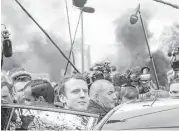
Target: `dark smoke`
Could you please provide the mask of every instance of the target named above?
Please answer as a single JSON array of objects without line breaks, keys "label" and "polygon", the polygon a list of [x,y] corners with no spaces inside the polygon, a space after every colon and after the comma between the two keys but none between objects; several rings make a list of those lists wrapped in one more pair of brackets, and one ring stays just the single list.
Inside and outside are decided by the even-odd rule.
[{"label": "dark smoke", "polygon": [[[52,44],[47,38],[45,40],[38,36],[34,36],[34,38],[28,43],[31,45],[30,47],[33,52],[31,53],[33,53],[32,55],[36,56],[38,58],[38,62],[36,63],[31,63],[33,64],[37,64],[38,66],[39,62],[41,62],[41,66],[40,64],[39,67],[36,71],[33,67],[33,70],[35,70],[35,72],[39,72],[39,70],[40,70],[45,73],[45,72],[49,74],[52,80],[59,81],[63,74],[62,68],[63,69],[65,69],[66,63],[67,62],[66,60],[61,54]],[[62,50],[65,54],[67,57],[69,52],[69,48],[67,45],[61,38],[57,38],[57,36],[56,35],[51,33],[51,35],[50,35],[52,38],[56,43]],[[70,68],[71,66],[69,65],[68,71],[70,74]],[[44,69],[42,68],[46,67],[46,69],[42,71],[40,68]],[[29,64],[31,65],[30,62]]]},{"label": "dark smoke", "polygon": [[[129,68],[143,65],[148,57],[148,53],[145,39],[144,35],[140,21],[140,18],[138,21],[135,25],[131,25],[130,22],[130,16],[131,16],[133,12],[131,11],[127,11],[127,13],[122,16],[116,21],[117,25],[116,30],[116,40],[118,41],[119,45],[119,49],[118,56],[120,56],[120,58],[121,59],[128,60],[128,63],[125,64],[129,65],[125,68]],[[148,27],[148,23],[150,19],[150,13],[147,11],[142,11],[143,18],[145,25],[147,34],[149,39],[153,36],[152,35],[150,31],[149,33]],[[119,69],[123,70],[125,69],[121,69],[121,65],[119,60],[117,64]],[[122,46],[123,50],[120,50],[121,46]],[[127,53],[127,57],[126,55]]]},{"label": "dark smoke", "polygon": [[[153,56],[156,68],[157,74],[159,80],[159,84],[163,86],[166,86],[168,81],[167,78],[167,73],[171,67],[170,64],[169,60],[168,60],[163,52],[159,50],[157,50],[157,51],[153,53]],[[151,61],[145,64],[150,68],[152,72],[153,80],[155,82],[153,70]]]},{"label": "dark smoke", "polygon": [[[16,3],[14,0],[2,0],[1,3],[2,11],[1,15],[2,15],[1,23],[5,24],[11,33],[10,38],[13,45],[13,50],[17,46],[26,45],[30,46],[27,51],[19,52],[14,52],[13,57],[7,59],[5,58],[3,69],[8,70],[15,68],[21,67],[28,71],[32,73],[45,73],[50,74],[51,79],[54,80],[59,81],[64,68],[66,64],[66,61],[58,51],[44,35],[34,23]],[[55,33],[60,32],[61,34],[65,32],[61,32],[66,30],[66,26],[59,27],[59,24],[62,25],[64,24],[64,12],[63,14],[64,9],[62,6],[62,1],[56,0],[47,1],[39,0],[38,1],[34,0],[27,0],[25,1],[19,0],[21,3],[36,20],[41,26],[49,32],[53,32],[54,33],[49,33],[52,38],[57,44],[64,52],[69,53],[69,49],[68,44],[63,41],[61,37]],[[57,17],[57,11],[62,13],[58,13]],[[43,1],[43,6],[41,5]],[[67,69],[70,71],[70,68]]]},{"label": "dark smoke", "polygon": [[[119,50],[117,56],[117,63],[116,63],[119,70],[119,71],[123,72],[125,70],[129,68],[132,68],[144,66],[148,66],[150,67],[152,72],[153,78],[154,80],[154,75],[149,57],[149,55],[144,35],[140,21],[140,19],[138,19],[138,21],[135,25],[131,25],[129,19],[130,21],[130,17],[133,12],[132,11],[128,11],[128,12],[119,18],[116,22],[117,22],[116,33],[116,39],[118,42],[118,46]],[[156,66],[157,74],[159,79],[160,85],[165,86],[166,86],[167,82],[167,78],[166,73],[169,69],[170,65],[169,62],[162,51],[159,50],[155,52],[154,51],[153,55]],[[144,21],[145,27],[149,42],[150,42],[150,38],[152,38],[152,33],[149,31],[148,26],[149,23],[151,18],[151,13],[148,11],[142,11],[142,16]]]}]

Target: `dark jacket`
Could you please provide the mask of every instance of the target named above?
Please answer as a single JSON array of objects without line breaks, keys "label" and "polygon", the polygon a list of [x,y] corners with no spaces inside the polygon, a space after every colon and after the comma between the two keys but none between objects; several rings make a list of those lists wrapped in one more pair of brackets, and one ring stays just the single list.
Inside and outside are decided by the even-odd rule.
[{"label": "dark jacket", "polygon": [[97,103],[91,100],[90,99],[90,103],[88,107],[88,111],[87,109],[88,112],[100,115],[98,122],[109,112],[103,107]]}]

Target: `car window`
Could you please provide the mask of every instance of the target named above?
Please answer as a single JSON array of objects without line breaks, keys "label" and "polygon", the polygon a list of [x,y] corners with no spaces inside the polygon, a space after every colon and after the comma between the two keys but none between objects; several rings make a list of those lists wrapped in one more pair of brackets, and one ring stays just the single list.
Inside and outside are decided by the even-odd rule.
[{"label": "car window", "polygon": [[[65,110],[60,109],[56,108],[43,108],[43,109],[39,107],[27,106],[23,107],[19,105],[20,106],[16,106],[16,105],[12,107],[11,106],[1,107],[2,110],[11,110],[5,114],[7,120],[4,124],[3,128],[6,128],[10,130],[15,130],[20,129],[25,130],[23,129],[34,130],[87,130],[91,129],[96,125],[98,120],[98,116],[96,115],[83,112],[80,113],[80,112]],[[8,125],[8,121],[10,118],[10,122]],[[9,112],[13,111],[13,113],[12,114]]]}]

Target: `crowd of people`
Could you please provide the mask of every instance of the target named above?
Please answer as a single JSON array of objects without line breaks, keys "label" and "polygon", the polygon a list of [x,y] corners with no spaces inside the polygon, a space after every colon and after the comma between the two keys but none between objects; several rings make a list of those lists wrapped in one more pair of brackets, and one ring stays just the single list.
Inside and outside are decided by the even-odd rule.
[{"label": "crowd of people", "polygon": [[[1,85],[1,103],[6,104],[20,104],[38,106],[43,106],[61,108],[78,111],[88,112],[100,115],[99,120],[103,118],[108,112],[116,106],[122,103],[133,100],[133,101],[137,100],[141,98],[145,95],[151,97],[152,91],[155,91],[155,84],[150,82],[150,86],[151,86],[150,90],[143,94],[140,93],[140,88],[135,88],[137,87],[131,85],[127,85],[120,87],[116,85],[111,81],[105,79],[101,79],[95,80],[90,86],[86,81],[83,74],[73,74],[72,76],[63,78],[60,84],[53,83],[49,81],[42,78],[40,79],[33,79],[30,73],[25,71],[26,70],[19,68],[21,69],[16,69],[12,70],[9,74],[2,74],[1,79],[2,80]],[[169,83],[170,88],[169,92],[163,90],[160,96],[165,97],[179,98],[179,78],[176,78]]]}]

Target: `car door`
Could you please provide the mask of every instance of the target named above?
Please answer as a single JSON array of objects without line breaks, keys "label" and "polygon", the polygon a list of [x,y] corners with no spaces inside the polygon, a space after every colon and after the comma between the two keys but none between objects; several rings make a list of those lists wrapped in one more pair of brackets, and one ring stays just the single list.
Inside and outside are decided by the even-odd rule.
[{"label": "car door", "polygon": [[[55,108],[32,106],[19,105],[15,105],[3,104],[2,106],[1,104],[1,109],[3,112],[3,117],[1,117],[4,122],[3,123],[3,127],[0,129],[5,130],[5,129],[12,130],[89,130],[97,124],[98,118],[99,116],[97,115],[84,112],[82,112],[67,110],[59,108]],[[1,114],[2,116],[2,111]]]}]

